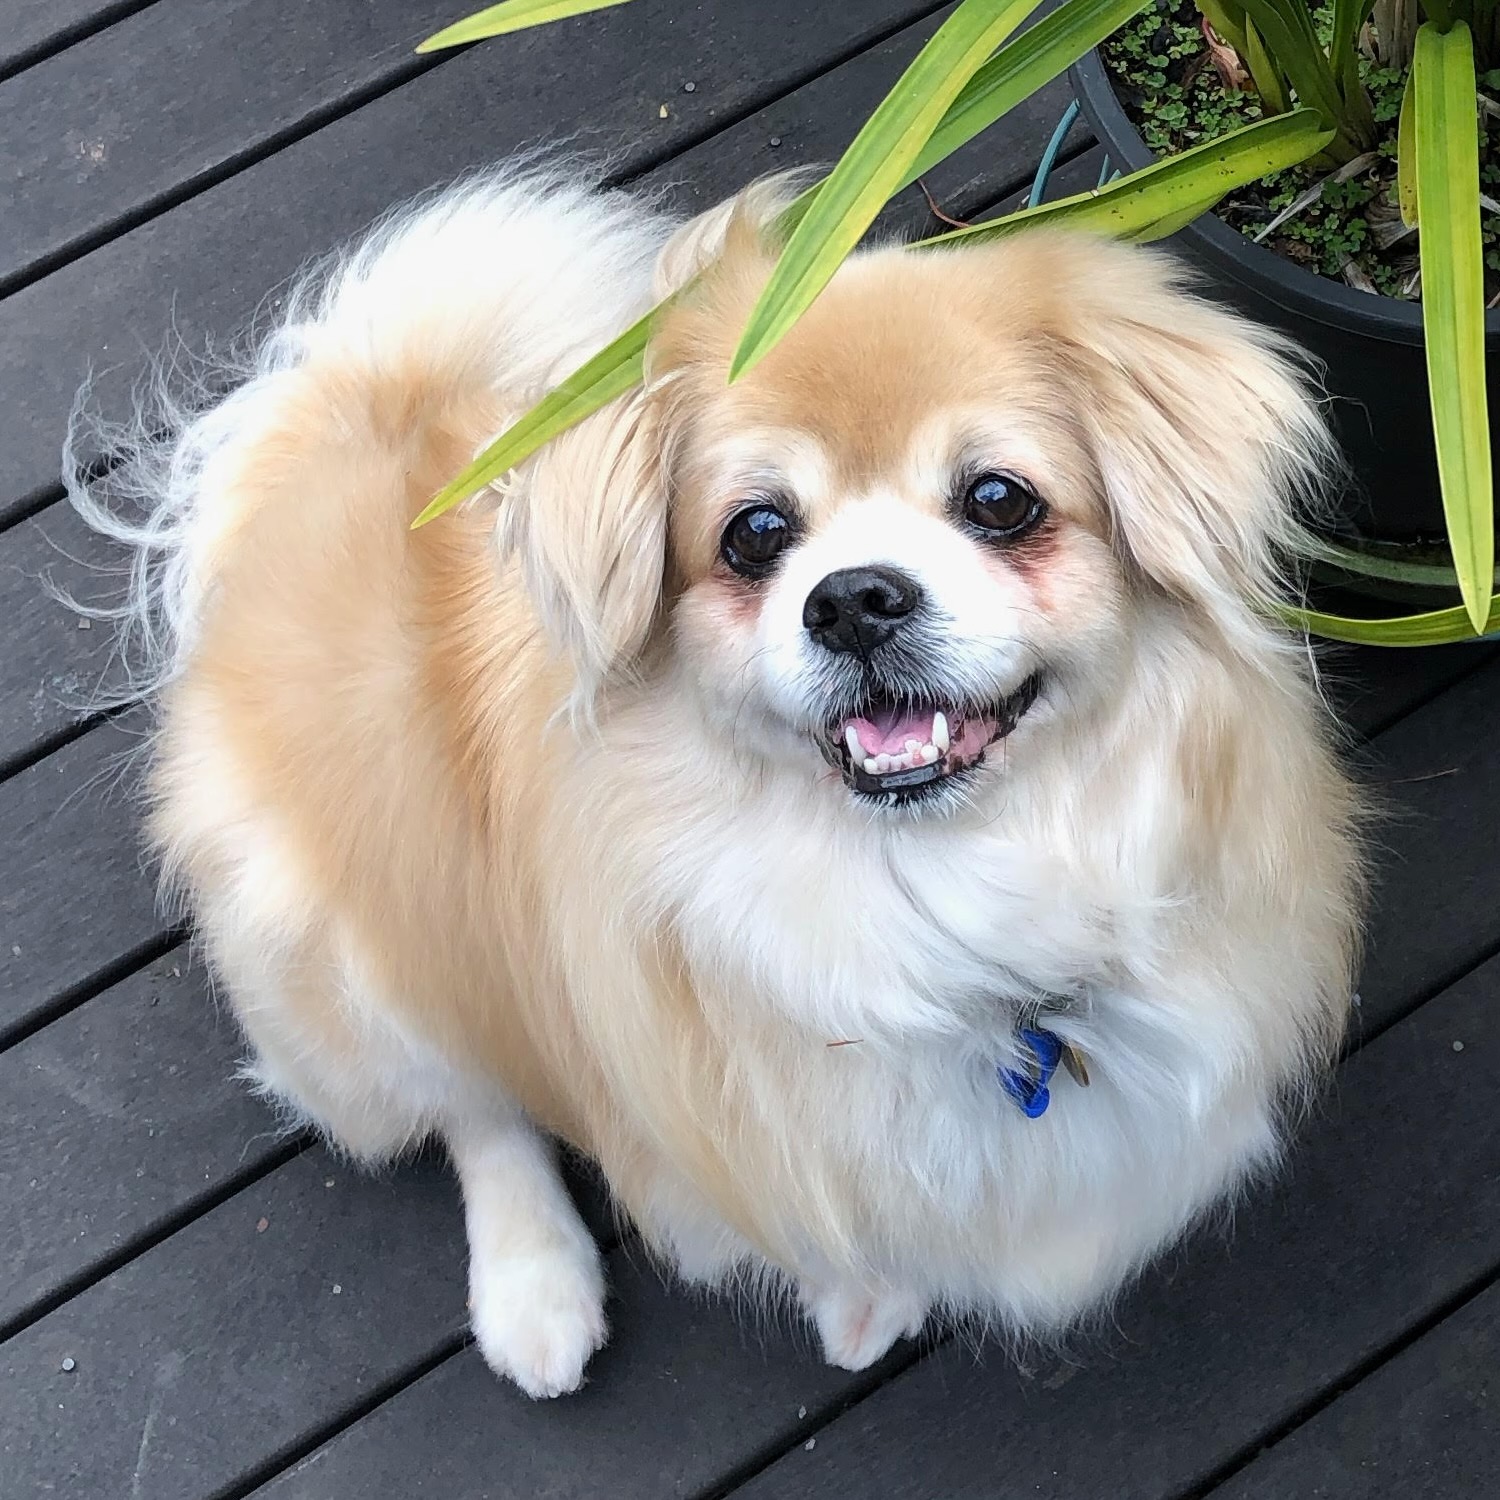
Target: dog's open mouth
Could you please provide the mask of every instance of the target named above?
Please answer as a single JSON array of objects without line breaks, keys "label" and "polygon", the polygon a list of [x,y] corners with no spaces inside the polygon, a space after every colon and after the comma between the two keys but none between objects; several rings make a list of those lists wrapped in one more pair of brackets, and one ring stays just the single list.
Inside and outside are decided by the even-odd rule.
[{"label": "dog's open mouth", "polygon": [[829,731],[844,780],[851,789],[867,796],[914,796],[933,788],[951,776],[977,766],[990,745],[1010,734],[1038,697],[1039,681],[1034,674],[1006,697],[981,709],[958,703],[871,699],[856,712],[835,721]]}]

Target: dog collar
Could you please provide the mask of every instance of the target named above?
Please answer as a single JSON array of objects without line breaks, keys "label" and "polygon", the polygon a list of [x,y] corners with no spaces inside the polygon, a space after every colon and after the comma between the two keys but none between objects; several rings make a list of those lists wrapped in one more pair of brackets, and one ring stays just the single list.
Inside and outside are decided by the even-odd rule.
[{"label": "dog collar", "polygon": [[1022,1028],[1017,1031],[1017,1040],[1023,1053],[1028,1055],[1020,1069],[997,1065],[996,1072],[1001,1087],[1027,1118],[1034,1119],[1045,1113],[1051,1101],[1050,1085],[1060,1063],[1083,1088],[1088,1086],[1089,1078],[1081,1054],[1050,1030]]}]

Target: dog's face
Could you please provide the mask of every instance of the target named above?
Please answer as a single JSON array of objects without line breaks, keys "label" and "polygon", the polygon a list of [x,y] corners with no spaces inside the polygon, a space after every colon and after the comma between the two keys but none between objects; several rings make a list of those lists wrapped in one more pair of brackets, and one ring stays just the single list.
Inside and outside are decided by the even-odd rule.
[{"label": "dog's face", "polygon": [[[1143,630],[1217,631],[1230,651],[1238,634],[1264,632],[1257,618],[1291,514],[1288,490],[1321,459],[1321,425],[1279,356],[1245,324],[1177,292],[1160,260],[1089,241],[1035,237],[962,253],[877,252],[852,259],[784,341],[738,383],[725,381],[730,355],[771,264],[757,236],[719,229],[711,247],[719,260],[658,336],[648,394],[630,418],[632,512],[595,567],[602,586],[636,594],[634,636],[651,632],[683,673],[725,746],[827,779],[830,764],[853,801],[915,811],[952,809],[1002,780],[1011,747],[1069,727],[1107,696],[1128,691]],[[591,625],[594,640],[616,640],[603,614]],[[620,527],[617,511],[591,524]]]},{"label": "dog's face", "polygon": [[1047,356],[992,322],[956,267],[895,253],[853,264],[781,348],[733,388],[710,377],[693,392],[674,458],[673,541],[681,587],[671,620],[677,649],[737,745],[780,759],[804,755],[812,772],[830,762],[854,797],[887,806],[937,808],[970,795],[1011,734],[1033,731],[1087,677],[1108,672],[1117,651],[1127,587],[1074,399]]}]

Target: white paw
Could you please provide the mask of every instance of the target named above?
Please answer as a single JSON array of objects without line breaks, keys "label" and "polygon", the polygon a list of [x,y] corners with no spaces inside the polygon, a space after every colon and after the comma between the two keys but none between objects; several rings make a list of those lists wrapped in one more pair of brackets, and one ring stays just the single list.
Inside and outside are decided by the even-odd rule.
[{"label": "white paw", "polygon": [[495,1257],[471,1267],[470,1292],[471,1323],[481,1353],[493,1372],[510,1379],[532,1398],[550,1398],[579,1389],[588,1360],[606,1342],[607,1328],[604,1312],[605,1287],[597,1256],[591,1245],[587,1252],[562,1250],[523,1256]]},{"label": "white paw", "polygon": [[804,1292],[804,1301],[821,1337],[827,1363],[852,1371],[865,1369],[885,1355],[899,1337],[916,1337],[926,1319],[926,1305],[909,1294],[882,1293],[874,1296],[860,1289],[846,1288],[820,1293]]}]

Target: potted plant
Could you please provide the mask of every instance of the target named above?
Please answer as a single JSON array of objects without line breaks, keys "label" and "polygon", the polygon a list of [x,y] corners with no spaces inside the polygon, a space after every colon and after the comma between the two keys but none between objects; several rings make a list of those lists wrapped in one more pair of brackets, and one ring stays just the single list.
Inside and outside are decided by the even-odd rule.
[{"label": "potted plant", "polygon": [[[1383,141],[1358,49],[1373,4],[1415,5],[1417,0],[1330,0],[1321,38],[1306,0],[1196,0],[1224,28],[1203,37],[1258,84],[1257,99],[1158,157],[1143,142],[1088,55],[1135,16],[1176,0],[1065,0],[1029,29],[1019,31],[1039,0],[961,0],[863,127],[829,176],[800,197],[779,225],[783,249],[731,364],[733,380],[769,351],[817,296],[889,198],[1030,94],[1074,65],[1103,135],[1134,171],[1094,191],[939,235],[913,249],[1005,233],[1042,220],[1137,240],[1159,239],[1188,227],[1208,245],[1239,248],[1237,230],[1201,219],[1225,196],[1305,165],[1322,182]],[[1432,18],[1415,28],[1399,180],[1401,210],[1422,220],[1422,273],[1443,508],[1455,568],[1314,542],[1314,557],[1401,582],[1458,583],[1463,605],[1394,621],[1367,621],[1293,611],[1308,628],[1339,637],[1407,644],[1466,637],[1493,628],[1493,522],[1484,372],[1483,279],[1472,41],[1466,19],[1482,20],[1492,33],[1500,0],[1423,0]],[[558,386],[439,493],[413,524],[422,525],[508,471],[555,435],[642,380],[657,310],[652,311]],[[626,0],[506,0],[428,39],[421,51],[459,44]],[[1287,275],[1313,308],[1363,295],[1374,309],[1386,299],[1320,285],[1314,274]],[[1250,309],[1309,336],[1295,303],[1268,299]],[[1389,317],[1410,334],[1424,314],[1402,305]],[[1420,453],[1426,422],[1411,436]]]},{"label": "potted plant", "polygon": [[[1182,229],[1177,241],[1248,314],[1288,331],[1323,362],[1339,435],[1360,484],[1345,515],[1356,541],[1326,555],[1351,574],[1422,590],[1461,587],[1472,627],[1493,630],[1486,584],[1493,574],[1493,496],[1488,439],[1500,381],[1486,381],[1486,369],[1500,357],[1500,311],[1485,311],[1499,296],[1500,149],[1492,162],[1482,127],[1493,110],[1482,88],[1500,81],[1500,9],[1489,0],[1338,0],[1322,7],[1291,0],[1155,0],[1071,72],[1075,94],[1111,158],[1136,168],[1238,122],[1273,116],[1295,99],[1310,99],[1336,131],[1335,140],[1306,164],[1231,198]],[[1423,627],[1423,639],[1460,638],[1470,631],[1452,613]],[[1457,574],[1429,544],[1446,532],[1458,563]]]}]

